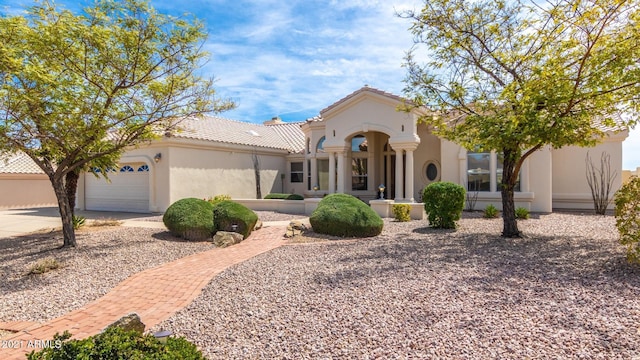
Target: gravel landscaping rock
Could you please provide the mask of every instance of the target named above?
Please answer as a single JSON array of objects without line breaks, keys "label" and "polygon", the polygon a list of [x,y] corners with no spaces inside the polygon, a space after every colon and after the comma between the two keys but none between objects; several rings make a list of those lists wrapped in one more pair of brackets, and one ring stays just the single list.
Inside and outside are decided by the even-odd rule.
[{"label": "gravel landscaping rock", "polygon": [[[81,307],[105,294],[123,280],[136,273],[182,257],[213,248],[210,242],[186,242],[171,236],[168,232],[154,229],[116,227],[97,230],[89,227],[77,233],[77,247],[73,249],[59,249],[63,242],[61,232],[35,234],[0,240],[0,321],[35,321],[42,322],[50,320]],[[62,268],[39,275],[26,275],[30,266],[39,260],[48,257],[52,257],[62,264]]]},{"label": "gravel landscaping rock", "polygon": [[[196,343],[209,359],[272,358],[391,358],[395,359],[432,358],[484,359],[489,358],[632,358],[640,353],[640,270],[625,263],[623,247],[618,246],[613,217],[554,213],[519,222],[526,239],[503,239],[498,236],[502,223],[500,219],[482,219],[480,214],[465,214],[457,231],[427,229],[425,220],[402,223],[385,220],[384,232],[377,237],[285,246],[233,267],[216,277],[193,303],[156,328],[167,329]],[[317,241],[323,238],[308,232],[306,238]]]}]

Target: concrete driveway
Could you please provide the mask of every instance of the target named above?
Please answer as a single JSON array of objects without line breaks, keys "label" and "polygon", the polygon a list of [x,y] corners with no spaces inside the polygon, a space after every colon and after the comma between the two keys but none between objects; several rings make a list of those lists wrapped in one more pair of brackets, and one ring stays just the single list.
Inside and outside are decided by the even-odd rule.
[{"label": "concrete driveway", "polygon": [[[43,207],[41,208],[18,209],[0,210],[0,238],[4,238],[16,236],[39,231],[49,231],[53,229],[60,229],[62,225],[59,213],[57,207]],[[77,211],[76,215],[83,216],[88,220],[114,219],[123,221],[123,226],[130,226],[149,227],[162,229],[164,226],[162,222],[154,221],[148,221],[150,217],[160,215],[158,214],[147,214],[115,212],[85,211]]]}]

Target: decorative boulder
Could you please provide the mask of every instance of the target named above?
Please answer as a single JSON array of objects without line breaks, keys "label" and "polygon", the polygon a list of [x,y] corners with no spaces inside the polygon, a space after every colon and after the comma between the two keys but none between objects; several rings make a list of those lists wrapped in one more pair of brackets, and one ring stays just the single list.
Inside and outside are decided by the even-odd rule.
[{"label": "decorative boulder", "polygon": [[235,232],[217,231],[213,238],[213,242],[216,247],[224,248],[241,242],[244,238],[243,235]]},{"label": "decorative boulder", "polygon": [[258,216],[250,209],[243,205],[233,201],[227,200],[213,205],[213,220],[215,224],[215,229],[219,231],[236,232],[242,234],[245,239],[249,237],[255,226],[258,220]]},{"label": "decorative boulder", "polygon": [[187,198],[176,201],[166,211],[163,217],[163,221],[165,225],[173,235],[183,238],[187,240],[200,241],[210,239],[214,232],[213,207],[210,203],[204,200],[195,198]]},{"label": "decorative boulder", "polygon": [[106,327],[105,330],[111,328],[116,327],[120,328],[125,331],[135,331],[142,335],[145,329],[145,324],[141,320],[138,314],[134,313],[130,313],[111,324]]},{"label": "decorative boulder", "polygon": [[312,214],[309,220],[314,231],[318,233],[344,237],[370,237],[378,235],[382,232],[383,225],[383,221],[378,214],[365,203],[351,195],[345,194],[332,194],[323,198],[318,204],[317,208]]},{"label": "decorative boulder", "polygon": [[305,230],[307,230],[307,226],[305,224],[298,220],[294,220],[290,222],[290,223],[287,227],[286,234],[285,232],[285,237],[289,238],[293,237],[297,235],[302,235]]}]

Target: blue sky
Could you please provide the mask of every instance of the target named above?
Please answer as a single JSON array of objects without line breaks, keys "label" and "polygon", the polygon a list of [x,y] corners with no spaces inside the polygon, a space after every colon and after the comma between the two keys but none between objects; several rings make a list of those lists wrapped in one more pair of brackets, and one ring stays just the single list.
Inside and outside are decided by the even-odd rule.
[{"label": "blue sky", "polygon": [[[228,118],[259,123],[278,115],[286,121],[299,121],[317,115],[319,111],[366,84],[382,90],[401,95],[406,70],[401,67],[405,53],[413,44],[409,31],[410,21],[393,16],[396,11],[421,8],[422,0],[182,0],[151,0],[151,4],[160,12],[176,15],[192,12],[205,23],[210,36],[205,46],[211,54],[210,60],[203,69],[204,73],[217,79],[216,86],[219,96],[236,100],[238,108],[221,115]],[[640,166],[640,125],[623,144],[623,169],[634,169]],[[0,12],[15,13],[34,3],[30,0],[0,0]],[[86,0],[55,0],[56,4],[72,10],[91,3]]]}]

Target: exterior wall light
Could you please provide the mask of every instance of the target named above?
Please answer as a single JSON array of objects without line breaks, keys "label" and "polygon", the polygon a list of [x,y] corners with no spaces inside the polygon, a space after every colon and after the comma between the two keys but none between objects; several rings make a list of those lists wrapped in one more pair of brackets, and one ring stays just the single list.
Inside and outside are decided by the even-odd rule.
[{"label": "exterior wall light", "polygon": [[162,154],[161,153],[157,153],[154,157],[154,159],[153,157],[155,163],[161,162],[160,161],[162,157]]},{"label": "exterior wall light", "polygon": [[384,199],[384,192],[386,188],[384,184],[380,184],[378,188],[379,192],[380,192],[379,199]]}]

